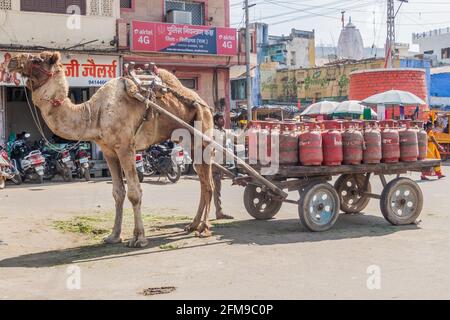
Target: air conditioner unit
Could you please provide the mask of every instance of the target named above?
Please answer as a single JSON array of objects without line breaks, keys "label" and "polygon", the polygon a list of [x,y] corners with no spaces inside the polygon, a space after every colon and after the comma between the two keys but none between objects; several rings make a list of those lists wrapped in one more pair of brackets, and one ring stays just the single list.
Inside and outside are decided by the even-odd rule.
[{"label": "air conditioner unit", "polygon": [[167,12],[167,16],[166,19],[168,23],[183,24],[192,24],[192,12],[188,11],[171,10]]}]

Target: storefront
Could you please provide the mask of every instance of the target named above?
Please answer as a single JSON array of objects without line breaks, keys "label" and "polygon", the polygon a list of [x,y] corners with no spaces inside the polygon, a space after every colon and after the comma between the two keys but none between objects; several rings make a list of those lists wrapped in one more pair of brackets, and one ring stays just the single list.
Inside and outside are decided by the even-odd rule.
[{"label": "storefront", "polygon": [[[4,144],[16,134],[25,131],[31,133],[31,140],[38,140],[42,138],[33,119],[24,89],[24,81],[19,75],[15,75],[8,73],[6,67],[11,57],[16,52],[0,52],[0,143]],[[90,99],[97,89],[103,85],[109,80],[120,76],[120,61],[119,56],[101,55],[93,55],[73,53],[62,53],[62,62],[65,67],[65,72],[69,85],[69,96],[74,103],[81,103]],[[91,150],[94,159],[101,159],[101,154],[97,146],[93,144]],[[52,138],[52,134],[41,117],[39,119],[43,127],[46,138]],[[29,97],[31,101],[31,95]]]}]

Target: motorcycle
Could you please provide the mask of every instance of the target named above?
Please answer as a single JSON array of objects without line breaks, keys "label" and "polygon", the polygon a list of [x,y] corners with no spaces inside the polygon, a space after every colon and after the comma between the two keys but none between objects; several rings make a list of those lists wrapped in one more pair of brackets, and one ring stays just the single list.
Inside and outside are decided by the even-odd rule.
[{"label": "motorcycle", "polygon": [[12,165],[19,171],[23,182],[27,179],[34,181],[40,184],[43,183],[45,159],[42,154],[39,150],[35,150],[31,151],[31,148],[27,145],[26,141],[30,136],[30,134],[26,133],[23,138],[21,138],[12,143],[11,150],[12,159],[11,160]]},{"label": "motorcycle", "polygon": [[68,182],[72,181],[72,170],[70,166],[71,159],[70,154],[68,150],[63,150],[59,152],[49,149],[42,147],[41,151],[45,159],[46,159],[44,169],[44,180],[52,180],[56,174],[60,174],[63,180]]},{"label": "motorcycle", "polygon": [[137,153],[135,157],[137,173],[138,174],[139,182],[141,182],[142,183],[144,179],[144,172],[145,174],[144,165],[144,161],[142,153]]},{"label": "motorcycle", "polygon": [[89,157],[90,159],[89,153],[85,150],[83,148],[79,147],[75,152],[75,169],[73,173],[80,179],[84,178],[86,181],[90,181],[91,177],[90,168]]},{"label": "motorcycle", "polygon": [[0,145],[0,189],[4,189],[6,182],[6,180],[10,180],[17,185],[20,185],[22,182],[21,176],[19,171],[13,166],[9,158],[8,154],[6,150],[3,146]]},{"label": "motorcycle", "polygon": [[173,183],[175,183],[180,179],[181,173],[181,167],[180,162],[185,158],[182,156],[180,156],[180,151],[173,151],[174,147],[174,142],[165,142],[165,143],[150,146],[143,154],[144,173],[149,176],[152,176],[157,174],[164,175]]},{"label": "motorcycle", "polygon": [[185,152],[181,145],[176,143],[175,143],[171,154],[173,162],[180,166],[181,172],[184,176],[185,175],[189,174],[192,170],[192,160],[188,152]]}]

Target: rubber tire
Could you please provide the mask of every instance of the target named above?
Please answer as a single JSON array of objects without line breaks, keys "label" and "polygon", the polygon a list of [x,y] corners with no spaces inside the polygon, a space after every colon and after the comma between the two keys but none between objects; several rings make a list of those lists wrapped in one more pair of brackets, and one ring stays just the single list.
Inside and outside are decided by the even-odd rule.
[{"label": "rubber tire", "polygon": [[245,188],[243,197],[244,205],[248,213],[254,218],[258,220],[268,220],[273,218],[279,211],[283,203],[284,202],[272,199],[271,200],[270,208],[266,211],[262,212],[255,208],[254,203],[255,194],[257,186],[253,184],[248,184]]},{"label": "rubber tire", "polygon": [[[349,174],[344,174],[339,177],[334,184],[334,188],[335,188],[339,196],[340,200],[340,210],[347,214],[354,214],[359,213],[366,208],[370,201],[370,197],[366,196],[366,197],[361,199],[362,201],[357,208],[351,208],[346,205],[341,197],[341,193],[339,192],[339,188],[342,183],[346,180],[347,176],[352,176]],[[355,175],[357,178],[362,177],[362,184],[364,184],[364,179],[366,178],[362,175]],[[369,181],[367,192],[371,193],[371,185]]]},{"label": "rubber tire", "polygon": [[82,169],[83,171],[83,176],[85,180],[85,181],[89,181],[91,180],[90,171],[89,169]]},{"label": "rubber tire", "polygon": [[166,173],[166,175],[169,181],[173,182],[171,183],[177,183],[181,176],[181,168],[178,164],[177,166],[177,170],[176,175],[172,176],[168,173]]},{"label": "rubber tire", "polygon": [[[394,225],[407,225],[415,223],[420,214],[422,210],[423,204],[423,195],[421,190],[418,184],[412,180],[404,177],[400,177],[393,180],[388,183],[384,188],[381,194],[380,204],[380,208],[383,215],[385,219],[389,222]],[[418,201],[416,208],[416,212],[408,218],[403,219],[392,213],[389,209],[389,199],[395,189],[402,184],[406,184],[410,186],[416,194]]]},{"label": "rubber tire", "polygon": [[72,182],[73,180],[72,176],[71,169],[67,167],[63,167],[62,170],[62,177],[65,182]]},{"label": "rubber tire", "polygon": [[43,176],[36,174],[35,183],[38,184],[43,184],[44,180]]},{"label": "rubber tire", "polygon": [[142,183],[144,180],[144,175],[143,173],[138,171],[137,173],[139,182]]},{"label": "rubber tire", "polygon": [[21,173],[17,174],[12,178],[14,179],[11,179],[15,185],[21,185],[22,183],[22,176],[19,174]]},{"label": "rubber tire", "polygon": [[[308,185],[301,194],[298,206],[298,212],[301,224],[310,231],[315,232],[322,232],[331,229],[337,220],[339,215],[340,201],[339,196],[337,192],[333,186],[328,183],[313,183]],[[310,197],[316,192],[323,188],[324,188],[332,194],[335,204],[336,202],[334,215],[330,221],[330,222],[324,225],[318,225],[313,222],[310,218],[309,214],[306,214],[308,208],[307,208]]]},{"label": "rubber tire", "polygon": [[5,188],[6,182],[6,178],[2,176],[0,178],[0,190]]},{"label": "rubber tire", "polygon": [[192,168],[192,164],[185,164],[184,166],[184,170],[182,170],[182,175],[187,175],[191,174],[193,170]]}]

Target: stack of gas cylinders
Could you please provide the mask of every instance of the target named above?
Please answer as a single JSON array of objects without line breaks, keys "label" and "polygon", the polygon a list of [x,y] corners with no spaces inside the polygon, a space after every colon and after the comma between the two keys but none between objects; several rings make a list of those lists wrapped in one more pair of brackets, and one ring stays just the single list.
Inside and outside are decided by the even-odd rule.
[{"label": "stack of gas cylinders", "polygon": [[[248,137],[248,159],[251,164],[269,164],[278,153],[279,165],[290,165],[317,166],[321,165],[330,166],[386,163],[411,162],[425,159],[427,154],[427,135],[423,128],[423,123],[418,121],[404,120],[386,120],[382,121],[368,120],[328,120],[316,122],[268,121],[252,121],[249,126]],[[278,141],[278,150],[274,143]]]}]

